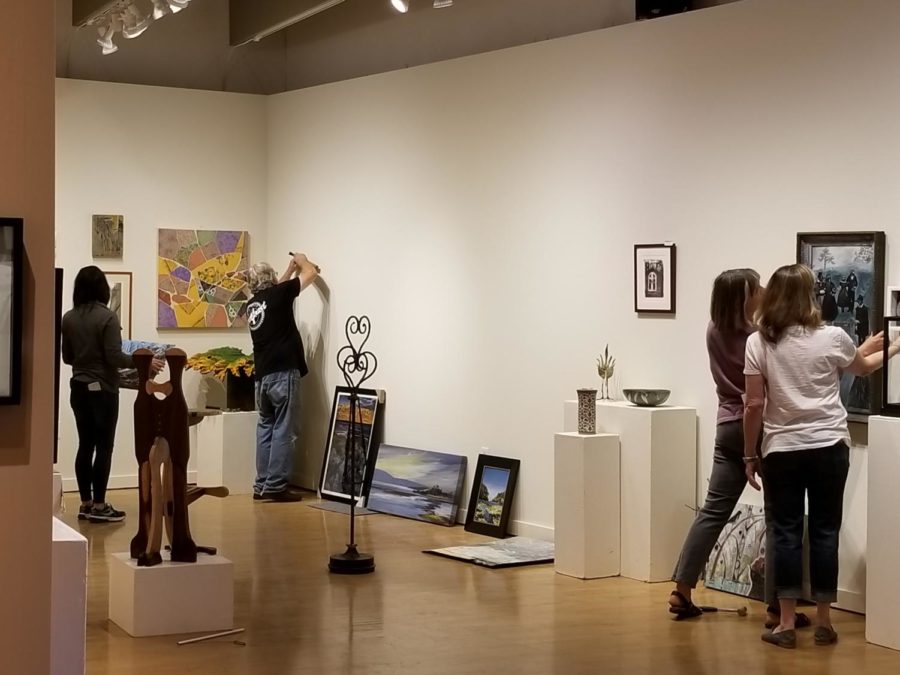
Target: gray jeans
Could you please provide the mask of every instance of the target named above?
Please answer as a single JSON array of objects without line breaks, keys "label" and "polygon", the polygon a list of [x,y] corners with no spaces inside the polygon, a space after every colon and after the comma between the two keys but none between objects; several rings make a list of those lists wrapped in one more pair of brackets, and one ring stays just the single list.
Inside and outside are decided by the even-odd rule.
[{"label": "gray jeans", "polygon": [[[698,581],[717,540],[733,511],[747,483],[743,458],[743,433],[742,420],[718,424],[715,443],[714,462],[705,503],[698,513],[684,543],[672,580],[694,588]],[[765,597],[766,603],[777,608],[774,586],[774,571],[772,531],[769,521],[770,508],[766,506],[766,558]]]}]

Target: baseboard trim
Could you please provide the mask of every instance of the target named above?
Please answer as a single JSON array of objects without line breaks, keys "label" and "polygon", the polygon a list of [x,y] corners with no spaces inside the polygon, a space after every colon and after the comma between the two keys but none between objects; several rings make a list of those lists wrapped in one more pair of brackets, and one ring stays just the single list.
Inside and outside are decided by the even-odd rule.
[{"label": "baseboard trim", "polygon": [[[138,474],[127,474],[125,475],[110,476],[108,487],[109,490],[125,489],[133,489],[138,487]],[[75,477],[67,477],[63,476],[63,492],[78,492],[77,482]],[[196,483],[197,475],[197,471],[188,471],[188,483]]]},{"label": "baseboard trim", "polygon": [[834,604],[834,607],[843,610],[865,615],[866,611],[866,596],[864,592],[856,591],[850,591],[842,589],[838,589],[837,600]]}]

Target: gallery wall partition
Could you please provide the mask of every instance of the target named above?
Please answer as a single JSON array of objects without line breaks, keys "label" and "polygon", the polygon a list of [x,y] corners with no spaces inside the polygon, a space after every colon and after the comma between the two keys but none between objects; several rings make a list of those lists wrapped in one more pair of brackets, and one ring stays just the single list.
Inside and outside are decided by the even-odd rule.
[{"label": "gallery wall partition", "polygon": [[[249,263],[263,259],[266,252],[266,216],[265,107],[263,97],[69,80],[57,80],[57,265],[66,269],[63,309],[71,308],[72,282],[81,266],[96,265],[106,272],[120,306],[125,339],[175,345],[191,355],[216,347],[230,346],[249,351],[250,337],[241,316],[246,285],[242,275]],[[137,485],[131,409],[135,393],[124,389],[120,396],[120,414],[110,487],[129,487]],[[74,488],[74,456],[78,439],[67,396],[70,368],[63,367],[58,470],[63,474],[67,491]],[[202,402],[208,381],[189,370],[183,379],[189,407]]]}]

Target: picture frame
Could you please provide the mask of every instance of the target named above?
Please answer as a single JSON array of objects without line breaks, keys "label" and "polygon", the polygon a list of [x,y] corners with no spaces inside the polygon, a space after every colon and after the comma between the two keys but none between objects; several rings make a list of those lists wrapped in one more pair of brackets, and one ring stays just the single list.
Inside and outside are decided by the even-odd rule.
[{"label": "picture frame", "polygon": [[2,217],[0,221],[0,405],[17,405],[21,404],[23,303],[24,221],[19,218],[10,218]]},{"label": "picture frame", "polygon": [[94,214],[92,218],[91,242],[92,246],[92,257],[104,259],[119,259],[123,258],[124,242],[124,219],[122,215]]},{"label": "picture frame", "polygon": [[[802,232],[797,234],[797,262],[809,266],[816,277],[815,293],[825,324],[842,327],[858,346],[870,334],[879,330],[883,322],[885,302],[885,233],[880,231],[842,231],[838,232]],[[841,399],[851,421],[867,423],[868,416],[880,414],[882,408],[883,374],[880,370],[866,377],[858,377],[848,373],[843,374],[840,385]]]},{"label": "picture frame", "polygon": [[[351,503],[349,467],[346,454],[346,443],[349,418],[350,388],[338,385],[335,389],[326,444],[319,481],[319,496],[325,499],[347,503]],[[358,394],[357,423],[362,425],[362,433],[357,449],[356,480],[360,484],[355,496],[358,505],[363,504],[368,494],[372,479],[376,455],[372,448],[377,447],[380,434],[380,410],[382,403],[382,397],[378,391],[373,389],[359,389]]]},{"label": "picture frame", "polygon": [[676,266],[676,246],[670,242],[660,244],[635,244],[634,249],[634,311],[639,314],[676,314],[677,271]]},{"label": "picture frame", "polygon": [[508,523],[514,498],[520,464],[521,460],[480,454],[473,480],[464,530],[498,538],[506,538]]},{"label": "picture frame", "polygon": [[109,307],[118,316],[122,330],[122,340],[130,340],[132,336],[132,284],[133,276],[132,272],[108,271],[103,271],[110,286],[110,300]]}]

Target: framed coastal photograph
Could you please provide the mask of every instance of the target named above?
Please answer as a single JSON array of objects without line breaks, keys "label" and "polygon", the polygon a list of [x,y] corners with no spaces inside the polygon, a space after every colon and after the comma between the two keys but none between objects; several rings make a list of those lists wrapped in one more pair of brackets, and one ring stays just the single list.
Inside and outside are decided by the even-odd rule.
[{"label": "framed coastal photograph", "polygon": [[[797,238],[797,261],[811,268],[816,278],[815,287],[816,299],[826,324],[841,327],[858,347],[871,333],[881,330],[883,320],[885,264],[885,232],[832,232],[828,233],[798,233]],[[867,416],[880,413],[882,393],[882,374],[880,370],[870,376],[860,377],[845,372],[841,379],[840,389],[842,401],[852,421],[866,421]]]},{"label": "framed coastal photograph", "polygon": [[92,215],[92,257],[97,258],[123,258],[124,226],[123,215]]},{"label": "framed coastal photograph", "polygon": [[355,452],[354,477],[351,473],[349,449],[350,413],[350,390],[345,387],[336,387],[333,402],[326,447],[320,479],[319,493],[323,498],[346,503],[351,502],[351,491],[355,495],[357,503],[362,503],[367,495],[374,468],[375,453],[373,449],[379,410],[379,396],[376,390],[360,388],[355,413],[355,439],[353,444]]},{"label": "framed coastal photograph", "polygon": [[122,330],[122,340],[130,340],[132,336],[132,280],[133,276],[131,272],[112,272],[106,271],[104,272],[110,287],[110,299],[109,308],[118,316]]},{"label": "framed coastal photograph", "polygon": [[22,269],[24,260],[23,247],[23,220],[14,218],[0,218],[0,405],[18,405],[21,399],[22,325],[23,300]]},{"label": "framed coastal photograph", "polygon": [[634,245],[634,308],[637,313],[675,314],[676,309],[676,248],[674,244],[658,244],[642,245]]},{"label": "framed coastal photograph", "polygon": [[465,529],[472,532],[502,538],[506,536],[508,522],[514,497],[520,463],[520,460],[486,455],[479,455],[466,516]]},{"label": "framed coastal photograph", "polygon": [[446,526],[455,525],[466,472],[467,460],[465,456],[381,444],[378,450],[366,507],[374,511]]}]

